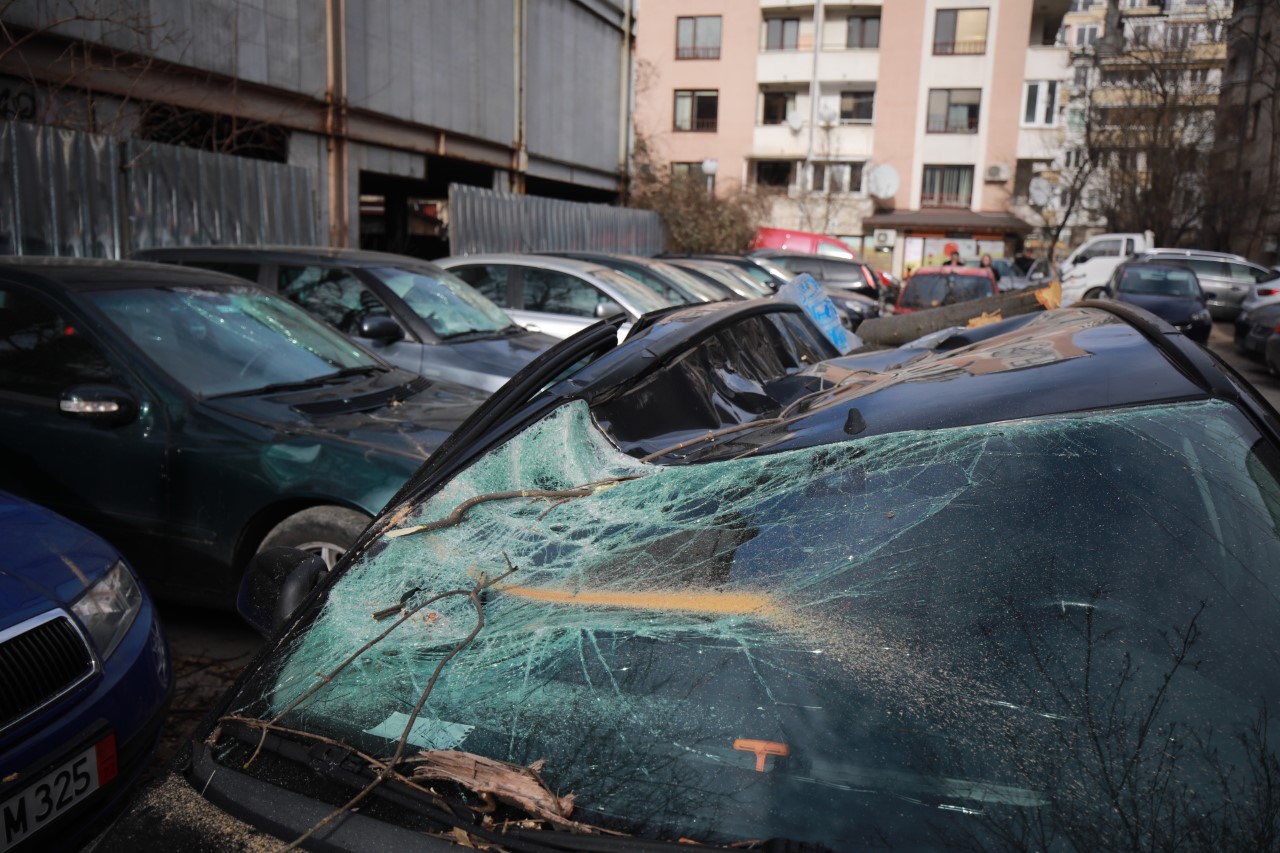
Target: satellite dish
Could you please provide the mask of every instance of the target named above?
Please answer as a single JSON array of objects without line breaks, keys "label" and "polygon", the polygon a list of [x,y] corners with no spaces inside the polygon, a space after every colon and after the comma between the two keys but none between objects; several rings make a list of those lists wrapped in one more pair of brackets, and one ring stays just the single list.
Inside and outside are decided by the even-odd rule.
[{"label": "satellite dish", "polygon": [[1031,203],[1039,207],[1047,206],[1052,199],[1053,193],[1052,185],[1046,179],[1039,177],[1035,177],[1029,182],[1028,191],[1028,195]]},{"label": "satellite dish", "polygon": [[792,131],[797,133],[802,129],[804,122],[802,115],[797,111],[791,111],[786,118],[786,122]]},{"label": "satellite dish", "polygon": [[886,199],[894,197],[900,188],[900,180],[897,170],[889,164],[880,164],[871,168],[867,173],[865,179],[868,194],[877,199]]},{"label": "satellite dish", "polygon": [[838,113],[829,106],[823,106],[819,112],[819,119],[823,125],[832,125],[836,123],[839,117]]}]

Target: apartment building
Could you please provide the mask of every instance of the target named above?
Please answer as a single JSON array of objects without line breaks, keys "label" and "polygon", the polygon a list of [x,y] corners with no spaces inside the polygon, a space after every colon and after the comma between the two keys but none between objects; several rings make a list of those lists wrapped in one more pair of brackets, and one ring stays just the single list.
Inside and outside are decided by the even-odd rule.
[{"label": "apartment building", "polygon": [[743,186],[775,190],[770,224],[839,235],[882,268],[899,271],[940,260],[951,242],[965,255],[1013,253],[1033,226],[1012,212],[1016,178],[1036,164],[1052,163],[1062,147],[1062,98],[1072,73],[1062,24],[1071,0],[900,0],[851,3],[826,0],[702,0],[646,0],[637,27],[637,53],[644,81],[637,85],[637,127],[653,154],[675,170],[703,174],[719,193]]}]

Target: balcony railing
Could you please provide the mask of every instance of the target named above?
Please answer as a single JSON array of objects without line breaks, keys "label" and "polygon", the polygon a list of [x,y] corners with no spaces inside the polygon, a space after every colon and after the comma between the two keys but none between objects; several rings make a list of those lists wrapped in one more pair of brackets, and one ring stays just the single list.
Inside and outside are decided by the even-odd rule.
[{"label": "balcony railing", "polygon": [[971,205],[971,194],[940,194],[926,194],[921,197],[921,207],[934,207],[967,208]]},{"label": "balcony railing", "polygon": [[927,120],[927,133],[952,133],[965,134],[978,133],[978,118],[960,119],[950,119],[944,116],[929,116]]},{"label": "balcony railing", "polygon": [[678,132],[715,132],[717,129],[717,117],[709,118],[695,118],[683,126],[678,122],[674,125],[674,130]]},{"label": "balcony railing", "polygon": [[681,60],[712,60],[720,58],[720,45],[711,47],[705,46],[700,47],[690,46],[678,46],[676,52],[676,59]]},{"label": "balcony railing", "polygon": [[933,53],[937,55],[985,55],[986,39],[978,40],[952,41],[935,41]]}]

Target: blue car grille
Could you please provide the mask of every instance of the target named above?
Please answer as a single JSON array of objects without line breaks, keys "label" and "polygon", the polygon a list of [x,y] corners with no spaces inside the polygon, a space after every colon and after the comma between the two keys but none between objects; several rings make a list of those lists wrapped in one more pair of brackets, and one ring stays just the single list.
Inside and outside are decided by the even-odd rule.
[{"label": "blue car grille", "polygon": [[94,672],[94,660],[83,638],[66,616],[58,616],[47,620],[0,643],[0,725],[3,729],[65,692]]}]

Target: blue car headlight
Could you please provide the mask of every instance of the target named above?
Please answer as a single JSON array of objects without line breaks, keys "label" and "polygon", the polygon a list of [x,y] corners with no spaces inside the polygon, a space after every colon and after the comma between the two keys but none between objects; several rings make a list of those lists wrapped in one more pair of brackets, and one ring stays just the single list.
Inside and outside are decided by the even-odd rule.
[{"label": "blue car headlight", "polygon": [[95,582],[71,606],[91,636],[103,660],[110,656],[128,631],[141,608],[143,597],[141,588],[125,564],[118,561],[111,569]]}]

